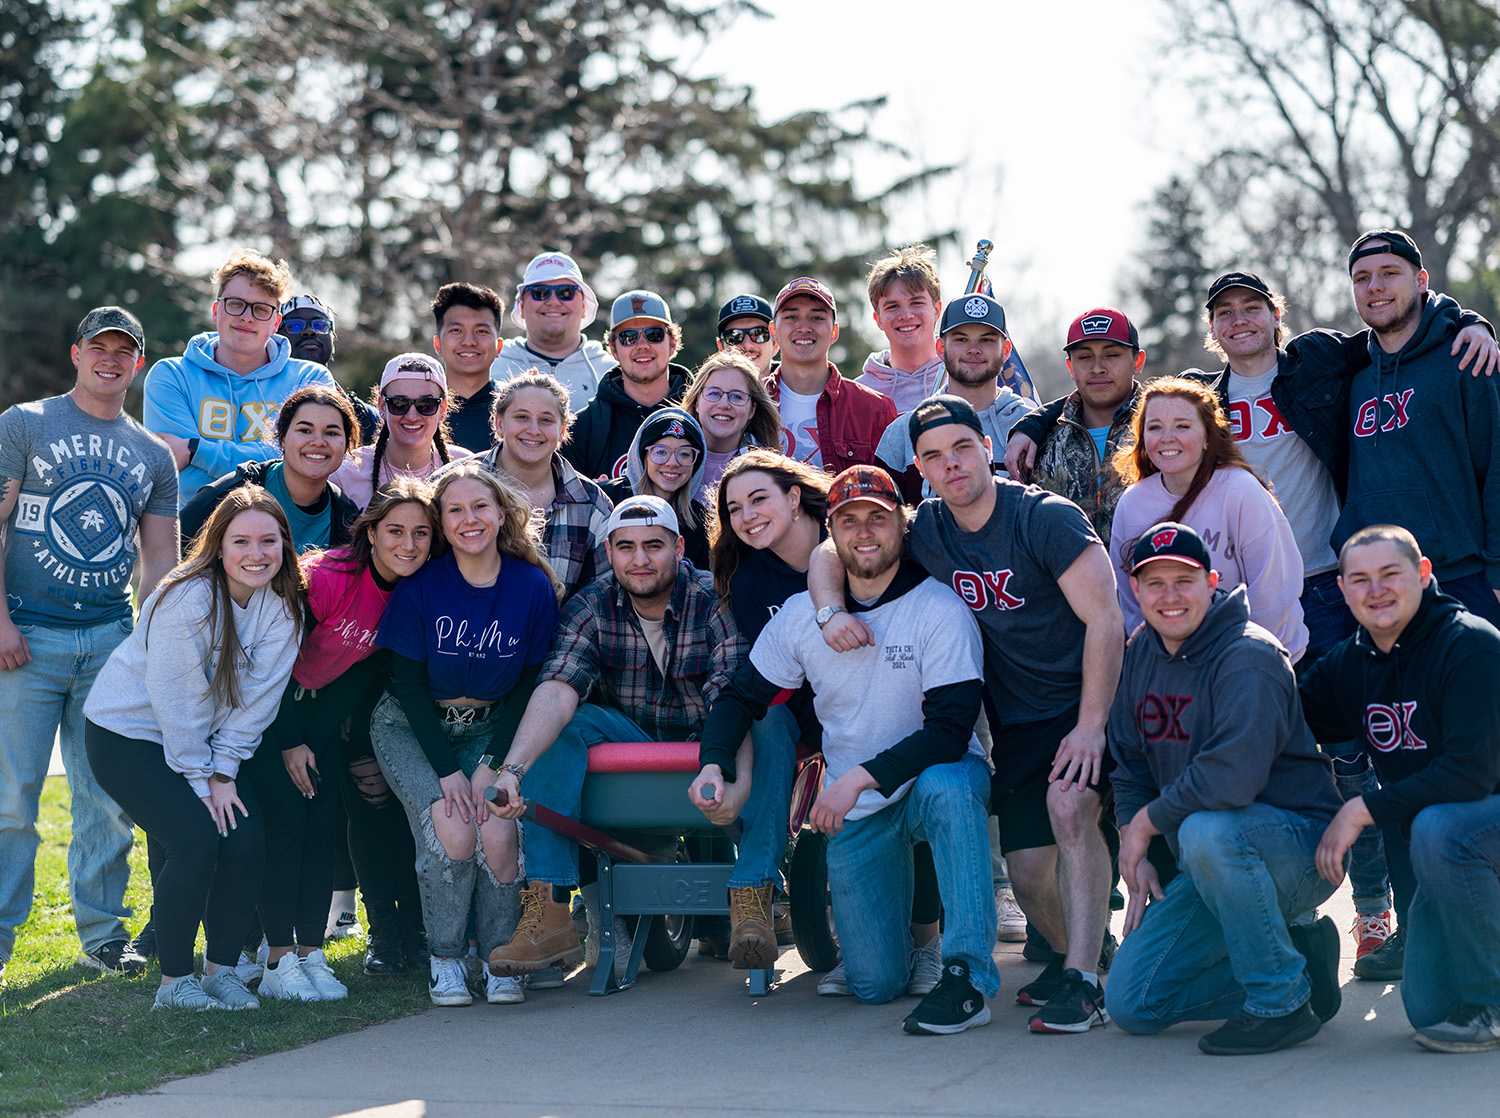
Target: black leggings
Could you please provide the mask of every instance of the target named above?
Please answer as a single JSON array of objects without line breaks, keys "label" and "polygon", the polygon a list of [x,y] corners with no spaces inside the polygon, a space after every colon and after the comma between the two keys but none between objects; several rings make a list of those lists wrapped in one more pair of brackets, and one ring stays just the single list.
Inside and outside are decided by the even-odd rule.
[{"label": "black leggings", "polygon": [[239,780],[235,787],[248,812],[226,836],[221,838],[211,815],[184,777],[167,766],[162,745],[124,737],[87,721],[85,743],[90,765],[101,787],[160,845],[164,858],[153,879],[153,916],[162,975],[173,978],[193,974],[194,947],[200,920],[206,937],[205,959],[220,966],[234,967],[253,915],[264,866],[264,831],[259,804],[249,780]]}]

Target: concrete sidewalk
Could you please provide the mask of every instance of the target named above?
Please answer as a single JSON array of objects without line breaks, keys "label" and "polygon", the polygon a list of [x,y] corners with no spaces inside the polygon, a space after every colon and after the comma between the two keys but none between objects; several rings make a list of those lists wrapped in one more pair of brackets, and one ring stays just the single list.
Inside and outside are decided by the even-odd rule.
[{"label": "concrete sidewalk", "polygon": [[[727,963],[690,957],[679,971],[644,974],[635,989],[591,1000],[580,974],[562,990],[534,992],[522,1006],[440,1009],[170,1084],[147,1094],[104,1101],[77,1113],[112,1118],[238,1118],[252,1114],[312,1118],[359,1114],[403,1118],[463,1116],[750,1115],[760,1114],[1017,1116],[1310,1115],[1493,1114],[1500,1055],[1453,1056],[1431,1053],[1415,1045],[1394,986],[1353,981],[1346,957],[1343,1010],[1315,1039],[1288,1051],[1264,1057],[1214,1058],[1198,1053],[1195,1039],[1213,1026],[1179,1026],[1156,1038],[1130,1037],[1111,1025],[1082,1036],[1036,1036],[1025,1030],[1030,1010],[1013,1004],[1014,991],[1040,969],[1020,959],[1019,944],[998,947],[1003,984],[991,1025],[955,1037],[910,1037],[899,1028],[914,999],[876,1008],[815,996],[815,982],[792,948],[782,951],[782,981],[769,997],[751,1000]],[[1325,909],[1345,930],[1353,920],[1347,884]]]}]

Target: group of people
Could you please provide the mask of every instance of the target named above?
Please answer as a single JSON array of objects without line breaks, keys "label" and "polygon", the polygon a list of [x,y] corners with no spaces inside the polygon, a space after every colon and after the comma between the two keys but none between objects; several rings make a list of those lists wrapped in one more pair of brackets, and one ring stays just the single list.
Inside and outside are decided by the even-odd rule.
[{"label": "group of people", "polygon": [[[591,745],[611,740],[700,741],[700,770],[686,793],[708,820],[737,834],[727,925],[700,927],[699,951],[745,968],[772,966],[778,949],[774,899],[800,742],[828,763],[809,823],[829,835],[828,876],[842,959],[817,992],[879,1005],[912,994],[906,1032],[950,1034],[989,1022],[998,935],[1045,967],[1015,994],[1036,1033],[1081,1033],[1108,1022],[1149,1034],[1183,1021],[1223,1021],[1198,1043],[1209,1054],[1267,1053],[1308,1039],[1339,1010],[1340,931],[1316,907],[1352,877],[1356,975],[1397,980],[1419,1043],[1447,1052],[1500,1046],[1500,698],[1491,684],[1500,651],[1500,405],[1490,324],[1428,288],[1419,247],[1400,230],[1372,230],[1346,258],[1363,332],[1286,335],[1283,297],[1252,272],[1226,272],[1205,293],[1205,347],[1225,364],[1149,380],[1137,328],[1110,306],[1077,316],[1063,345],[1074,390],[1044,407],[1034,398],[998,300],[978,291],[943,302],[931,252],[913,245],[878,259],[867,276],[871,315],[890,345],[848,378],[828,358],[841,324],[835,295],[811,276],[722,305],[714,354],[690,370],[668,300],[642,289],[613,300],[604,345],[585,337],[601,306],[572,258],[552,251],[530,261],[508,312],[525,334],[502,341],[505,300],[488,286],[453,282],[435,293],[432,350],[393,356],[367,403],[333,380],[336,315],[264,255],[239,250],[214,273],[213,329],[146,373],[142,423],[122,411],[146,348],[142,323],[118,306],[90,311],[74,341],[74,389],[0,415],[7,614],[0,621],[0,692],[17,714],[0,734],[0,965],[30,907],[39,785],[59,726],[74,810],[69,884],[86,962],[105,971],[140,973],[149,946],[161,961],[157,1008],[253,1008],[264,996],[314,1001],[348,996],[322,951],[341,851],[356,873],[370,927],[366,974],[425,967],[434,1004],[519,1003],[600,952],[598,890],[568,840],[520,821],[529,800],[577,817]],[[150,942],[130,941],[123,901],[132,823],[148,833],[153,894]],[[1129,893],[1120,945],[1108,931],[1116,879]],[[567,899],[577,889],[588,921],[582,937]]]}]

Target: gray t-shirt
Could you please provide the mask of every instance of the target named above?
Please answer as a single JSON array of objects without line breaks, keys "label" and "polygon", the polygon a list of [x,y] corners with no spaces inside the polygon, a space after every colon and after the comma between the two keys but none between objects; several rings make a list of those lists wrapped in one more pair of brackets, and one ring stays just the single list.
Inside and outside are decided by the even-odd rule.
[{"label": "gray t-shirt", "polygon": [[142,514],[176,517],[178,484],[173,458],[165,444],[125,414],[107,421],[88,414],[67,395],[16,405],[0,416],[0,481],[20,480],[21,488],[6,528],[5,577],[12,621],[66,629],[87,627],[132,616],[130,579],[138,551],[136,532]]},{"label": "gray t-shirt", "polygon": [[1002,726],[1039,721],[1055,716],[1081,700],[1084,624],[1073,611],[1057,581],[1089,546],[1103,546],[1081,509],[1069,500],[1036,487],[996,478],[996,507],[981,531],[963,532],[941,500],[929,500],[920,505],[909,535],[911,553],[935,579],[951,587],[976,615],[983,638],[986,684]]},{"label": "gray t-shirt", "polygon": [[1329,541],[1341,510],[1331,474],[1303,439],[1289,428],[1272,398],[1271,387],[1278,370],[1274,368],[1258,377],[1246,377],[1230,372],[1228,418],[1233,434],[1247,460],[1268,478],[1291,527],[1303,564],[1305,578],[1334,569],[1338,560]]},{"label": "gray t-shirt", "polygon": [[[814,707],[823,728],[823,752],[831,782],[922,728],[924,691],[982,678],[980,631],[971,615],[950,593],[928,578],[904,594],[858,616],[874,631],[874,643],[844,654],[829,649],[817,627],[810,595],[804,591],[789,598],[756,640],[749,659],[770,683],[792,690],[810,682],[814,693]],[[905,795],[913,781],[906,782],[887,799],[873,789],[864,791],[846,818],[852,820],[870,815]],[[984,751],[977,737],[971,733],[967,752],[983,758]]]}]

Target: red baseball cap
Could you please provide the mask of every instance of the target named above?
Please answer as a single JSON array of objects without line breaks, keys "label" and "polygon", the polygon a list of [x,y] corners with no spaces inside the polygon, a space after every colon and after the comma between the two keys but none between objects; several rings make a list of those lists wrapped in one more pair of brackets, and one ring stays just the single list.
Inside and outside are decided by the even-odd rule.
[{"label": "red baseball cap", "polygon": [[781,289],[774,300],[773,315],[777,314],[788,299],[799,294],[809,295],[824,303],[835,317],[837,313],[835,299],[831,291],[819,281],[810,277],[800,277],[793,280]]},{"label": "red baseball cap", "polygon": [[847,468],[838,474],[832,482],[827,501],[827,509],[830,514],[842,505],[862,500],[870,501],[893,512],[903,501],[891,476],[880,467],[869,465],[856,465]]},{"label": "red baseball cap", "polygon": [[1139,350],[1139,337],[1136,329],[1123,312],[1113,308],[1099,307],[1086,312],[1073,321],[1069,329],[1064,349],[1066,353],[1074,346],[1087,341],[1105,340],[1117,342]]}]

